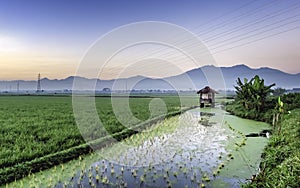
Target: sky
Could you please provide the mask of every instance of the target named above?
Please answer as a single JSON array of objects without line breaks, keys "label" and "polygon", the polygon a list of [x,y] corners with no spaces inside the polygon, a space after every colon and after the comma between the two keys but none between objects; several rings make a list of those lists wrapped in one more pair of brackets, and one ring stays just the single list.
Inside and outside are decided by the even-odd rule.
[{"label": "sky", "polygon": [[[296,0],[202,0],[190,0],[184,1],[170,0],[160,1],[130,0],[132,1],[116,0],[107,1],[97,0],[47,0],[43,1],[37,0],[0,0],[0,80],[35,80],[39,72],[44,77],[51,79],[61,79],[78,74],[78,68],[91,48],[100,38],[122,26],[138,22],[155,21],[173,24],[183,28],[197,36],[207,48],[214,59],[216,66],[231,66],[239,64],[244,64],[253,68],[266,67],[275,68],[290,73],[300,73],[299,61],[300,57],[300,2]],[[115,77],[125,70],[127,76],[142,75],[157,77],[162,77],[177,74],[198,67],[190,63],[182,63],[188,61],[175,54],[181,54],[161,45],[153,45],[145,44],[138,47],[129,47],[123,52],[119,54],[99,72],[99,78],[110,79]],[[169,37],[181,43],[185,42],[178,35]],[[166,55],[152,55],[158,52],[164,51]],[[188,44],[188,48],[193,49],[193,42]],[[149,63],[157,68],[149,69]],[[170,69],[170,63],[177,68]],[[97,63],[90,68],[98,67]],[[126,40],[126,36],[118,40]],[[206,65],[205,61],[199,65]]]}]

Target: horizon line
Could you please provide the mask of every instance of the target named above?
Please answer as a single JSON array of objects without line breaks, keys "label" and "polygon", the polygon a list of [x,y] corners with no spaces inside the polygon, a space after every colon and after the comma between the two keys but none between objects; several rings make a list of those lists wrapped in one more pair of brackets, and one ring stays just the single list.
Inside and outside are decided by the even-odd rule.
[{"label": "horizon line", "polygon": [[[237,64],[230,66],[216,66],[211,64],[209,65],[205,65],[198,68],[195,68],[188,70],[185,72],[178,74],[165,77],[151,77],[140,75],[136,75],[127,77],[123,77],[110,79],[92,78],[80,76],[81,75],[73,75],[67,76],[63,78],[54,78],[50,79],[47,77],[42,77],[41,80],[47,79],[52,81],[55,80],[59,81],[61,80],[65,80],[72,77],[77,77],[81,78],[90,79],[90,80],[95,79],[105,81],[111,81],[119,79],[129,79],[135,77],[142,77],[152,79],[162,79],[177,76],[188,72],[206,67],[226,68],[231,68],[239,66],[243,66],[248,68],[251,69],[256,70],[263,69],[268,68],[266,69],[276,70],[286,74],[295,75],[296,75],[300,74],[300,72],[298,73],[292,73],[286,72],[276,68],[267,67],[267,66],[255,68],[253,68],[247,65],[243,64]],[[17,81],[37,82],[37,80],[31,80],[33,79],[28,80],[24,79],[12,79],[10,80],[0,80],[2,82],[19,82]],[[42,75],[43,74],[39,73],[40,74]]]}]

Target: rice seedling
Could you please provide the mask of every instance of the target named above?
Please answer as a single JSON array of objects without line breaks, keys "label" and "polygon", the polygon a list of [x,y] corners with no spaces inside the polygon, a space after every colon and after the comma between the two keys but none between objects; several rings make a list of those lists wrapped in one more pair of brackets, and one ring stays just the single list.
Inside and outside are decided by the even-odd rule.
[{"label": "rice seedling", "polygon": [[107,176],[104,176],[102,180],[103,185],[104,184],[108,184],[109,182],[109,180]]},{"label": "rice seedling", "polygon": [[220,168],[223,168],[225,166],[224,163],[221,163],[220,166]]},{"label": "rice seedling", "polygon": [[163,178],[166,179],[167,179],[168,175],[165,173],[164,172]]},{"label": "rice seedling", "polygon": [[209,182],[210,180],[210,178],[206,175],[205,174],[202,178],[202,181]]},{"label": "rice seedling", "polygon": [[216,177],[220,171],[219,172],[217,171],[213,171],[213,176]]},{"label": "rice seedling", "polygon": [[116,173],[115,172],[114,168],[111,168],[111,174],[112,176]]},{"label": "rice seedling", "polygon": [[177,178],[178,174],[178,172],[174,171],[173,174],[173,176]]},{"label": "rice seedling", "polygon": [[100,178],[98,174],[97,174],[95,178],[97,183],[98,181],[99,183]]},{"label": "rice seedling", "polygon": [[144,183],[145,179],[145,177],[146,176],[142,175],[140,177],[140,182],[143,183]]}]

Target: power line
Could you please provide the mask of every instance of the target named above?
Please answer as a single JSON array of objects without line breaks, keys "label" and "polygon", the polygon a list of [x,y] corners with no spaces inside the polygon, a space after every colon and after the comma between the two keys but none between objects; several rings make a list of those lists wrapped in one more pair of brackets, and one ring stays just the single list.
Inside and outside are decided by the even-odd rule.
[{"label": "power line", "polygon": [[215,54],[230,50],[235,48],[244,46],[250,44],[254,42],[260,41],[264,39],[268,38],[284,33],[292,31],[300,28],[300,26],[297,26],[292,28],[276,33],[274,33],[274,34],[259,38],[245,43],[238,45],[237,45],[233,47],[227,48],[213,53],[211,54]]},{"label": "power line", "polygon": [[[253,13],[253,12],[255,13],[259,12],[256,10],[259,10],[273,2],[277,1],[279,0],[275,0],[271,2],[263,5],[263,6],[258,9],[255,9],[255,11],[249,11],[246,13],[248,14],[243,14],[241,15],[245,17],[245,15],[249,16],[249,14],[251,15],[250,13],[254,14]],[[150,55],[152,54],[146,54],[149,52],[145,51],[144,52],[144,57],[142,57],[142,59]],[[153,55],[158,53],[159,51],[159,53],[163,50],[159,49],[156,51],[155,50],[153,54],[152,52]],[[188,40],[182,41],[179,43],[183,44],[183,43],[191,41],[190,39]],[[240,14],[239,19],[241,16]],[[225,22],[228,23],[228,22],[229,21]]]},{"label": "power line", "polygon": [[[224,27],[237,21],[241,21],[239,20],[252,15],[256,15],[255,14],[260,12],[261,11],[266,9],[262,9],[267,6],[269,8],[275,5],[274,2],[278,1],[280,0],[274,0],[270,2],[269,2],[254,10],[251,10],[245,13],[235,17],[232,19],[230,19],[225,22],[224,22],[220,25],[215,26],[207,28],[202,31],[195,32],[195,34],[199,35],[203,35],[202,36],[208,33],[212,33],[211,32]],[[191,41],[191,39],[187,40],[179,41],[178,39],[178,43],[183,44],[187,42]],[[268,5],[272,4],[270,5],[272,6],[268,6]],[[198,26],[202,26],[204,25],[200,25]],[[204,32],[204,34],[202,33],[200,32]],[[251,2],[252,3],[256,1]],[[248,3],[247,5],[249,5]]]},{"label": "power line", "polygon": [[[287,29],[283,31],[277,32],[270,35],[269,35],[255,39],[239,44],[232,47],[228,47],[228,48],[221,49],[218,51],[211,53],[214,54],[215,54],[227,51],[235,48],[244,46],[255,42],[259,41],[275,36],[279,35],[283,33],[289,32],[300,28],[300,26],[295,26],[297,27],[294,27]],[[161,69],[164,67],[159,67],[161,71]],[[167,66],[166,68],[168,68]]]},{"label": "power line", "polygon": [[[300,28],[300,26],[295,26],[297,27],[290,28],[283,31],[278,32],[273,34],[258,38],[259,39],[254,39],[237,45],[232,47],[221,49],[218,51],[212,53],[210,54],[215,54],[227,51],[235,48],[244,46],[252,43],[266,39],[274,36],[279,35],[283,33],[284,33],[295,30]],[[163,69],[164,68],[169,69],[169,67],[164,67],[163,65],[159,67],[159,70],[162,71]],[[155,70],[156,70],[155,66],[154,68],[149,70],[149,72]]]},{"label": "power line", "polygon": [[[242,36],[255,32],[255,31],[263,29],[268,27],[271,26],[275,25],[275,26],[270,29],[260,32],[250,35],[250,37],[270,31],[273,31],[271,30],[276,29],[285,26],[289,24],[294,23],[300,20],[300,19],[294,20],[290,22],[285,23],[278,26],[276,26],[276,24],[280,23],[284,21],[289,20],[293,18],[297,18],[300,14],[293,16],[280,20],[276,22],[259,28],[260,29],[255,28],[252,30],[247,32],[230,38],[222,41],[217,42],[219,43],[212,44],[212,46],[216,45],[220,43],[223,43],[227,41],[230,41],[230,43],[236,43],[234,42],[239,41],[245,38],[250,38],[248,37],[243,37]],[[235,40],[231,40],[239,37],[242,37],[241,39]],[[219,48],[219,46],[223,46],[224,45],[220,45],[212,49]]]},{"label": "power line", "polygon": [[[271,37],[279,34],[287,32],[291,30],[297,29],[298,27],[294,28],[288,29],[287,30],[278,32],[271,35],[270,35],[263,37],[258,38],[260,39],[255,39],[251,41],[248,41],[242,44],[237,45],[234,47],[226,48],[222,49],[215,53],[220,53],[222,50],[222,52],[231,49],[248,44],[252,43],[256,41]],[[264,33],[270,31],[274,31],[272,30],[278,29],[278,26],[276,28],[272,28],[262,32],[256,33],[255,34],[250,36],[244,37],[238,40],[235,40],[234,43],[236,43],[236,42],[251,38],[251,37],[255,37],[259,34]],[[294,20],[294,21],[283,24],[279,26],[280,27],[290,24],[293,22],[295,22],[299,20]],[[213,48],[213,50],[216,49],[218,49],[226,45],[227,44],[222,44],[224,45],[220,45]],[[275,24],[280,23],[278,22],[270,24],[267,26],[271,26]],[[286,19],[279,21],[281,22],[285,20],[287,20],[287,18],[284,18]],[[229,41],[230,44],[232,44],[232,41]],[[258,30],[263,28],[261,26]],[[268,14],[271,15],[273,14]],[[275,16],[270,16],[273,17]],[[289,18],[291,18],[290,16]],[[267,20],[266,18],[265,20]]]},{"label": "power line", "polygon": [[[213,22],[221,18],[224,18],[224,16],[232,14],[232,13],[237,11],[250,5],[253,4],[253,3],[258,1],[259,0],[254,0],[241,6],[236,9],[235,9],[224,14],[223,14],[215,19],[213,19],[205,23],[206,24],[199,25],[193,28],[195,29],[201,27],[199,26],[203,27],[203,26]],[[262,6],[265,7],[267,5],[268,5],[273,2],[274,2],[279,0],[273,0],[273,1]],[[177,37],[181,37],[179,36],[174,35],[176,36],[171,36],[170,39]],[[180,40],[177,42],[184,43],[186,42],[186,40],[180,41]],[[159,48],[158,51],[154,51],[154,54],[158,52],[160,52]],[[143,53],[146,54],[146,52]],[[241,17],[240,15],[239,17]]]},{"label": "power line", "polygon": [[[211,47],[211,49],[215,49],[217,47],[214,47],[220,43],[223,43],[227,41],[229,41],[227,44],[223,45],[216,46],[218,47],[224,46],[232,43],[236,41],[233,41],[233,42],[229,40],[235,39],[239,37],[243,37],[243,36],[251,33],[256,32],[260,30],[282,22],[288,20],[292,18],[295,18],[300,15],[300,14],[298,14],[287,18],[285,18],[276,22],[273,22],[272,24],[261,26],[263,27],[253,29],[253,30],[246,32],[248,33],[243,33],[239,35],[235,36],[234,36],[230,38],[214,44],[210,45],[207,45]],[[192,44],[188,47],[194,47],[192,46],[197,45],[197,43],[193,43],[195,44]],[[210,42],[210,40],[209,40],[205,42]],[[168,53],[165,53],[165,55],[168,55]],[[292,23],[296,21],[292,21],[291,24]],[[283,27],[281,26],[276,26],[279,27]],[[203,50],[206,51],[206,49]],[[287,25],[287,24],[283,24],[286,25]],[[236,40],[239,41],[241,40]],[[288,25],[289,24],[290,24],[289,22]],[[257,34],[259,34],[258,32]],[[299,6],[299,3],[298,4]]]},{"label": "power line", "polygon": [[278,16],[282,15],[289,12],[290,11],[299,7],[300,3],[299,3],[292,5],[291,8],[286,9],[286,8],[283,9],[279,11],[275,11],[278,13],[273,15],[271,14],[269,14],[265,16],[260,18],[257,20],[256,21],[247,23],[233,28],[233,29],[225,31],[225,32],[217,34],[212,37],[210,37],[205,40],[202,41],[205,42],[209,42],[217,39],[220,38],[225,35],[231,34],[242,29],[248,28],[248,27],[253,25],[256,24],[261,23],[269,19],[274,18]]},{"label": "power line", "polygon": [[[286,18],[282,19],[276,22],[270,23],[272,24],[265,25],[259,28],[254,28],[256,29],[246,32],[248,33],[243,33],[237,36],[235,36],[217,43],[208,46],[212,46],[211,50],[213,50],[229,44],[231,44],[235,42],[241,41],[243,39],[248,39],[250,37],[256,36],[256,35],[264,33],[284,26],[298,21],[300,20],[294,20],[290,22],[286,23],[280,25],[267,30],[261,32],[257,32],[258,31],[277,24],[287,20],[289,20],[293,18],[297,18],[300,14],[299,14]],[[256,32],[256,33],[252,35],[245,37],[242,36],[249,34],[254,32]],[[222,45],[218,45],[219,43],[223,43],[225,42],[228,41],[228,43]],[[238,37],[243,37],[237,40],[233,40],[231,39],[236,39]],[[192,47],[191,45],[190,47]],[[165,55],[167,55],[166,53]],[[217,45],[219,46],[216,46]]]},{"label": "power line", "polygon": [[[214,54],[226,51],[234,48],[239,47],[255,42],[274,36],[291,31],[296,29],[300,27],[300,26],[298,26],[296,27],[290,28],[283,31],[280,31],[273,34],[262,37],[260,37],[257,39],[253,39],[249,41],[247,41],[241,44],[235,45],[237,46],[222,49],[222,47],[229,45],[227,44],[232,44],[232,42],[227,43],[216,47],[211,49],[212,50],[221,49],[218,51],[211,54]],[[250,38],[256,37],[259,34],[261,34],[272,31],[279,28],[284,26],[295,22],[300,21],[299,19],[291,22],[286,23],[279,26],[274,27],[270,29],[262,31],[263,32],[256,33],[250,36],[244,37],[240,39],[234,41],[234,43],[241,41],[244,41]],[[203,55],[203,52],[202,53]]]},{"label": "power line", "polygon": [[215,21],[225,17],[226,16],[231,14],[250,5],[256,2],[257,1],[259,0],[254,0],[250,2],[242,5],[242,6],[239,7],[230,11],[220,15],[220,16],[214,18],[210,20],[203,24],[197,26],[191,29],[193,30],[194,29],[198,29],[196,28],[202,27],[211,23],[215,22]]},{"label": "power line", "polygon": [[231,24],[237,21],[239,21],[243,18],[248,17],[257,13],[261,11],[264,7],[268,6],[269,9],[271,7],[267,5],[271,5],[272,6],[276,5],[273,3],[280,0],[274,0],[270,2],[269,2],[258,8],[254,10],[249,11],[243,14],[233,18],[232,20],[228,20],[224,22],[220,25],[216,25],[216,27],[212,27],[207,29],[203,31],[198,32],[198,34],[204,35],[213,31],[217,29],[222,28],[228,24],[230,23]]}]

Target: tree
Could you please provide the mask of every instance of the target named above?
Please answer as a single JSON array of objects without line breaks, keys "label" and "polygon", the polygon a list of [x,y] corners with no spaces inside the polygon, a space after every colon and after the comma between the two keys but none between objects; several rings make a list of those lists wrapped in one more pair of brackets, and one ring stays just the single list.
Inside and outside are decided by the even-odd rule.
[{"label": "tree", "polygon": [[237,81],[237,86],[234,86],[236,90],[237,98],[238,101],[243,105],[246,110],[251,109],[255,109],[258,113],[263,111],[265,104],[267,96],[272,92],[272,87],[276,85],[274,83],[268,86],[267,87],[264,83],[264,79],[262,79],[257,75],[249,81],[245,78],[243,83],[238,77]]},{"label": "tree", "polygon": [[240,79],[239,77],[237,81],[237,86],[234,86],[236,90],[237,98],[237,100],[241,102],[244,107],[244,108],[249,109],[251,94],[250,89],[249,91],[250,85],[249,87],[250,83],[254,80],[252,78],[248,83],[248,81],[245,77],[244,80],[244,84]]},{"label": "tree", "polygon": [[270,89],[276,84],[274,83],[268,86],[264,85],[264,79],[260,79],[258,75],[257,74],[254,78],[253,89],[254,102],[256,106],[257,111],[260,112],[264,109],[267,96],[274,90]]}]

